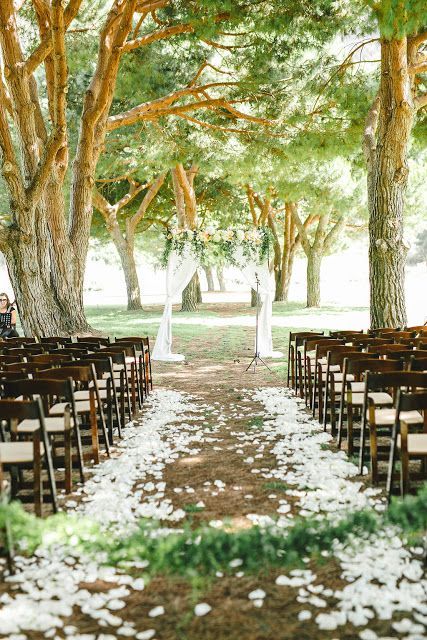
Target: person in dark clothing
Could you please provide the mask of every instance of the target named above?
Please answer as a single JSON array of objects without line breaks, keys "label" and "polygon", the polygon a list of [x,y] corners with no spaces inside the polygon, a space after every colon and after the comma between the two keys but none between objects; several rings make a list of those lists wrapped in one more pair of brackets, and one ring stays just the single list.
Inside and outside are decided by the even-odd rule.
[{"label": "person in dark clothing", "polygon": [[16,337],[19,335],[16,330],[16,310],[13,305],[12,305],[8,296],[6,293],[0,293],[0,337]]}]

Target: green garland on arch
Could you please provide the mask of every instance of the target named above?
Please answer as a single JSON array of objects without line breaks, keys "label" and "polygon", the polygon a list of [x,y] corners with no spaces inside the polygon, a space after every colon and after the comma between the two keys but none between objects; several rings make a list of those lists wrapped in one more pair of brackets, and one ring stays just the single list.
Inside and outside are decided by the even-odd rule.
[{"label": "green garland on arch", "polygon": [[246,262],[255,262],[260,265],[272,256],[273,234],[267,226],[247,228],[232,227],[222,230],[209,225],[206,229],[199,228],[194,230],[171,227],[165,231],[165,245],[161,261],[162,266],[166,268],[170,254],[174,251],[181,257],[190,249],[191,253],[197,258],[200,264],[204,264],[211,258],[217,258],[237,267],[242,266],[237,258],[238,249],[241,248],[241,252]]}]

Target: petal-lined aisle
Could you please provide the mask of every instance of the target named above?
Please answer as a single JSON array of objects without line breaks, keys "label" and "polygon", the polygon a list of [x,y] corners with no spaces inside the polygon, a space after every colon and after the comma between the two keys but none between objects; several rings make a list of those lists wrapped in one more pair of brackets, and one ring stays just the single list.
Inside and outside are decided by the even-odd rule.
[{"label": "petal-lined aisle", "polygon": [[[359,638],[365,640],[390,637],[420,640],[425,636],[427,582],[423,573],[421,548],[410,549],[404,545],[397,529],[389,527],[374,535],[356,536],[325,551],[320,565],[308,557],[302,558],[305,567],[279,570],[261,566],[259,574],[248,573],[242,558],[234,557],[227,568],[195,589],[181,578],[154,578],[148,585],[144,575],[148,561],[130,561],[125,571],[103,565],[105,557],[86,557],[73,552],[72,545],[40,549],[35,558],[19,558],[17,575],[6,579],[6,589],[1,597],[0,634],[13,640],[46,637],[76,640],[111,640],[122,637],[169,639],[174,638],[271,638],[287,623],[283,638]],[[108,536],[125,537],[138,530],[138,521],[143,518],[158,522],[151,535],[161,537],[206,523],[211,530],[242,531],[257,524],[264,531],[289,531],[301,517],[337,522],[349,513],[368,508],[380,514],[386,506],[379,490],[369,488],[356,478],[357,470],[344,453],[329,448],[330,438],[307,413],[300,401],[284,388],[267,386],[254,389],[206,389],[201,383],[198,396],[171,389],[155,391],[141,420],[128,428],[113,457],[94,468],[90,480],[65,502],[66,509],[96,521]],[[185,635],[177,635],[177,624]]]}]

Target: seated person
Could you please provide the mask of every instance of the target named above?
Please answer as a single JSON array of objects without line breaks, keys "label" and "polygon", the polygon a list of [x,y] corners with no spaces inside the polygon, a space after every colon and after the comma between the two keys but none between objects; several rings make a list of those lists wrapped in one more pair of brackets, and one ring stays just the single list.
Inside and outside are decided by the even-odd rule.
[{"label": "seated person", "polygon": [[15,327],[16,325],[16,310],[12,305],[7,294],[5,293],[0,293],[0,338],[7,337],[19,337]]}]

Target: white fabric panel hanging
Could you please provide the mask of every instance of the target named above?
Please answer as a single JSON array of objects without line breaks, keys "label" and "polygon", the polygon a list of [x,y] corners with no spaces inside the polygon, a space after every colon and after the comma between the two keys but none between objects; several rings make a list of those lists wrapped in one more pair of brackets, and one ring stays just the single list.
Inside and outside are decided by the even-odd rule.
[{"label": "white fabric panel hanging", "polygon": [[261,264],[254,262],[249,262],[243,253],[242,249],[238,248],[235,256],[241,272],[250,287],[256,290],[257,286],[257,276],[259,281],[259,291],[261,306],[259,313],[258,344],[258,355],[262,357],[280,358],[284,354],[279,351],[274,351],[272,340],[272,305],[273,301],[272,280],[267,260]]},{"label": "white fabric panel hanging", "polygon": [[172,303],[174,298],[180,296],[192,278],[198,266],[198,261],[190,250],[179,256],[174,250],[169,255],[166,273],[166,298],[164,310],[153,351],[152,356],[152,360],[171,361],[181,361],[185,360],[185,356],[181,354],[172,354]]}]

